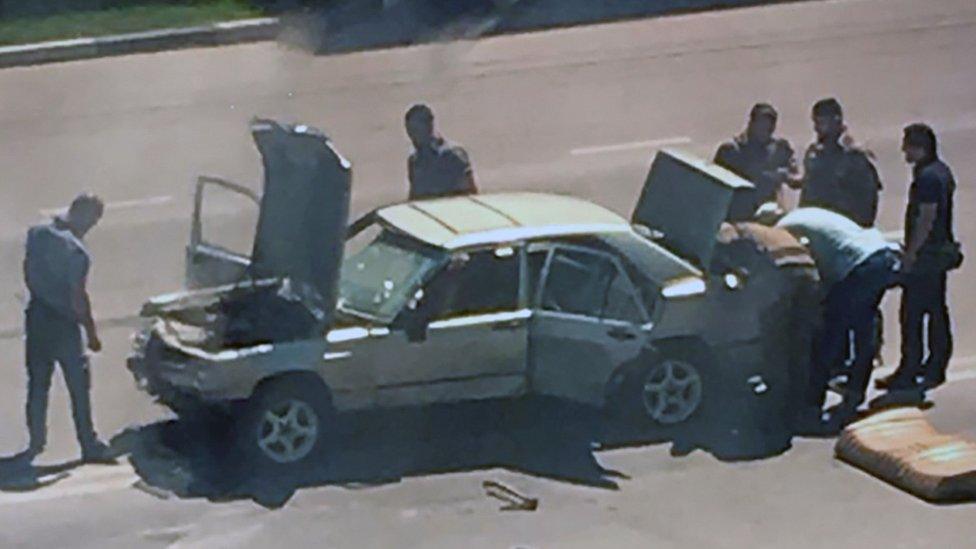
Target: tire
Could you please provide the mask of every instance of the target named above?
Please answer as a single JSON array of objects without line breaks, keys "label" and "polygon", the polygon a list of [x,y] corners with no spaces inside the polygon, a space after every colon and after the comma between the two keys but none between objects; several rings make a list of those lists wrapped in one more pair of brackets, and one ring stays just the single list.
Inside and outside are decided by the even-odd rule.
[{"label": "tire", "polygon": [[243,458],[243,465],[251,471],[296,472],[318,463],[325,454],[328,441],[334,425],[334,413],[328,393],[322,384],[300,377],[288,377],[263,383],[247,402],[235,425],[235,445]]},{"label": "tire", "polygon": [[710,406],[710,400],[717,396],[712,378],[714,374],[713,362],[705,351],[693,348],[691,344],[676,344],[663,348],[661,354],[649,364],[639,364],[629,369],[619,389],[610,398],[608,404],[614,415],[629,422],[644,426],[652,426],[663,429],[677,428],[699,423],[704,419]]}]

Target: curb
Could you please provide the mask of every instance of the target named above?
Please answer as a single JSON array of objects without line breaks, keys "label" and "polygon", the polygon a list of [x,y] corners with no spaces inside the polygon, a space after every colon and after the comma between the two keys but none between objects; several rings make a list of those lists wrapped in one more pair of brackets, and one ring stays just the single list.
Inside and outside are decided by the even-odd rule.
[{"label": "curb", "polygon": [[277,37],[280,27],[279,18],[258,18],[218,23],[202,26],[158,30],[93,38],[84,38],[0,47],[0,68],[60,62],[137,53],[145,53],[193,47],[207,47],[272,40]]}]

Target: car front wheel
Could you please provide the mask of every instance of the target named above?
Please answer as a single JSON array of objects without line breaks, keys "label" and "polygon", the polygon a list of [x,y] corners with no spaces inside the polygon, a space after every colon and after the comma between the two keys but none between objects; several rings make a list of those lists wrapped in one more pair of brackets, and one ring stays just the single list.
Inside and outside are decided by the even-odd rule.
[{"label": "car front wheel", "polygon": [[644,371],[639,380],[641,404],[645,415],[653,421],[666,425],[678,424],[692,416],[701,407],[703,394],[703,382],[700,374],[693,364],[677,358],[666,358]]},{"label": "car front wheel", "polygon": [[622,380],[618,390],[614,391],[607,404],[615,415],[628,422],[663,427],[684,425],[703,416],[703,410],[707,404],[706,400],[715,396],[707,376],[712,373],[707,367],[708,361],[706,353],[680,349],[669,349],[650,363],[632,367]]},{"label": "car front wheel", "polygon": [[243,453],[248,465],[263,469],[298,470],[314,462],[315,458],[323,455],[331,426],[333,413],[325,391],[319,386],[302,379],[286,379],[268,383],[259,388],[246,405],[236,429],[236,443]]}]

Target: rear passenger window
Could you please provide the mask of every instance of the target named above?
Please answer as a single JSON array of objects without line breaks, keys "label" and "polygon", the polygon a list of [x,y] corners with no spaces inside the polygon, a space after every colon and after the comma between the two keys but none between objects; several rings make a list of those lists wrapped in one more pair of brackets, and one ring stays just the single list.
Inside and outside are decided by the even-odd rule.
[{"label": "rear passenger window", "polygon": [[558,249],[552,256],[540,306],[543,310],[639,323],[642,322],[640,310],[634,299],[633,287],[614,261],[605,255],[573,250]]}]

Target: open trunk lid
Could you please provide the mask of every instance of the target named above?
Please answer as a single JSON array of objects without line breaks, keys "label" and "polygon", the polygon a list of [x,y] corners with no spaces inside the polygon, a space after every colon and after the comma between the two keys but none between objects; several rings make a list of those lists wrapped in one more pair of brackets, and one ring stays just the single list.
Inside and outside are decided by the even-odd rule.
[{"label": "open trunk lid", "polygon": [[645,226],[659,234],[658,241],[671,250],[694,263],[705,271],[709,269],[720,225],[727,219],[735,193],[746,191],[753,188],[752,184],[724,168],[704,161],[693,156],[676,150],[667,149],[658,152],[651,167],[632,217],[632,222]]}]

